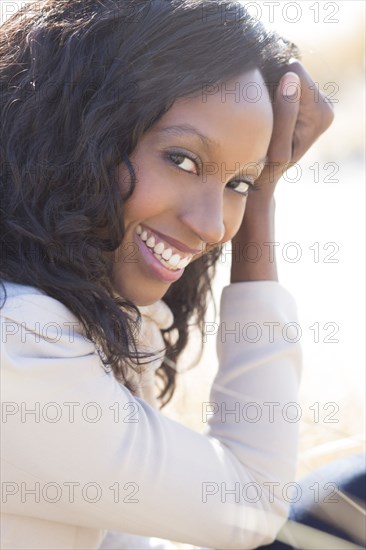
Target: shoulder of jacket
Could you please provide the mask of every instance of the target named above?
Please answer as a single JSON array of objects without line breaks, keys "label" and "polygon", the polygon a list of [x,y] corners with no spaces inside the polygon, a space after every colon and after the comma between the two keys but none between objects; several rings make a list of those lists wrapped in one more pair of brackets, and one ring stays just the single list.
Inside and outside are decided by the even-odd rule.
[{"label": "shoulder of jacket", "polygon": [[35,287],[15,283],[3,282],[0,286],[0,317],[10,320],[19,324],[23,324],[27,326],[29,323],[33,325],[35,321],[42,323],[57,323],[67,326],[72,324],[77,332],[83,332],[82,325],[75,315],[62,303]]},{"label": "shoulder of jacket", "polygon": [[73,358],[97,354],[96,346],[86,335],[83,325],[78,319],[65,305],[36,288],[12,283],[4,283],[6,294],[4,301],[4,288],[1,288],[0,303],[0,327],[1,341],[3,345],[1,350],[3,355],[16,357],[25,356],[29,359],[33,357],[62,358]]}]

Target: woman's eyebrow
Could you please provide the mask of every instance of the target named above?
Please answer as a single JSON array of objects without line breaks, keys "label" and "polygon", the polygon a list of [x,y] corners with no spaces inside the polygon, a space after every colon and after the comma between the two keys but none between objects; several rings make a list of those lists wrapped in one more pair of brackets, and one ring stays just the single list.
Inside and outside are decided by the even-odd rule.
[{"label": "woman's eyebrow", "polygon": [[198,137],[201,141],[205,149],[216,148],[220,145],[217,142],[206,136],[197,130],[196,128],[189,124],[182,125],[176,125],[160,128],[156,131],[163,134],[173,135],[178,137],[190,135],[191,136]]}]

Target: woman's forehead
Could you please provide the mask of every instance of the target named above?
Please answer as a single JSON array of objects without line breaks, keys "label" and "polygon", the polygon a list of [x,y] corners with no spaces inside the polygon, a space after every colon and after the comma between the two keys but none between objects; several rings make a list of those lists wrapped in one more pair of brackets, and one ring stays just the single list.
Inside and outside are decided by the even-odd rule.
[{"label": "woman's forehead", "polygon": [[[265,141],[270,137],[272,131],[273,119],[272,107],[268,92],[259,71],[252,71],[241,75],[237,78],[222,84],[224,91],[219,90],[206,99],[199,95],[187,98],[179,98],[173,105],[154,125],[148,132],[152,139],[158,138],[163,141],[181,141],[198,143],[199,147],[207,151],[215,152],[227,147],[236,150],[241,143],[247,146],[253,142],[253,136]],[[238,97],[237,90],[248,90],[250,86],[258,91],[255,98],[242,96]]]}]

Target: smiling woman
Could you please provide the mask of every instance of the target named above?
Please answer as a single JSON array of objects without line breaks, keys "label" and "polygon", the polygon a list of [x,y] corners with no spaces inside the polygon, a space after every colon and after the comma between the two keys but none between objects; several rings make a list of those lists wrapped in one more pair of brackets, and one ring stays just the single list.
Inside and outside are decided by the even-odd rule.
[{"label": "smiling woman", "polygon": [[[297,318],[293,297],[278,283],[275,262],[263,258],[253,263],[244,253],[233,259],[230,284],[222,293],[220,334],[216,345],[221,366],[210,392],[214,406],[205,435],[197,433],[165,417],[158,409],[168,402],[176,387],[176,362],[187,344],[190,324],[203,330],[211,285],[222,244],[229,241],[244,251],[253,242],[261,247],[274,240],[274,189],[287,164],[297,161],[333,120],[332,108],[323,96],[314,102],[311,77],[297,60],[297,49],[250,18],[241,4],[220,0],[48,0],[28,4],[2,26],[0,38],[0,181],[3,198],[0,232],[3,256],[0,268],[2,287],[2,383],[5,417],[2,453],[5,494],[2,509],[2,548],[13,549],[151,548],[155,537],[215,548],[250,549],[273,540],[287,516],[288,504],[281,488],[293,479],[296,463],[297,426],[279,417],[244,426],[221,412],[256,404],[296,402],[301,364],[299,343],[282,337],[282,329]],[[226,341],[224,327],[269,322],[275,327],[269,342]],[[240,484],[261,490],[261,497],[227,500],[215,490],[217,486],[225,492]],[[262,490],[267,482],[275,484],[271,493]],[[106,534],[107,529],[118,532],[117,540]],[[37,419],[26,416],[32,408]]]}]

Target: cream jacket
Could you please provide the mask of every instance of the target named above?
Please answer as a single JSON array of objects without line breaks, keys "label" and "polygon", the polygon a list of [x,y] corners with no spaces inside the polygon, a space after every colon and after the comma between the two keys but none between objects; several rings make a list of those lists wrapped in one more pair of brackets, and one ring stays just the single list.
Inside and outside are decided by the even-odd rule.
[{"label": "cream jacket", "polygon": [[[6,283],[7,299],[1,312],[2,470],[2,549],[7,550],[130,548],[162,548],[164,540],[173,540],[208,548],[249,549],[271,542],[285,521],[288,510],[283,487],[294,479],[298,425],[284,413],[289,403],[296,402],[301,366],[301,352],[296,329],[297,314],[293,298],[279,283],[269,281],[230,284],[222,292],[219,325],[211,323],[210,328],[216,335],[219,369],[212,385],[209,403],[203,404],[208,428],[200,434],[166,417],[157,409],[153,388],[154,372],[163,359],[160,354],[139,380],[139,389],[136,396],[104,370],[95,346],[85,338],[79,322],[64,305],[32,287]],[[162,301],[141,310],[144,320],[140,335],[140,346],[155,350],[163,348],[160,328],[169,327],[173,319],[169,309]]]}]

